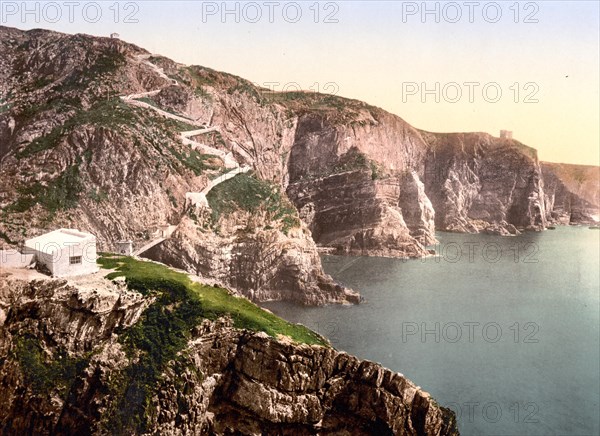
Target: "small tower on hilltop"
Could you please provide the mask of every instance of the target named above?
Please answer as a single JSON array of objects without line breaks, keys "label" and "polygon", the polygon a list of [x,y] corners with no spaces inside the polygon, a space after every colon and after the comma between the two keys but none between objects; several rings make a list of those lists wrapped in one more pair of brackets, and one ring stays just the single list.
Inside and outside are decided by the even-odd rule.
[{"label": "small tower on hilltop", "polygon": [[121,38],[119,37],[121,36],[117,33],[111,33],[110,36],[110,38],[117,39]]},{"label": "small tower on hilltop", "polygon": [[512,139],[513,137],[513,133],[512,131],[504,130],[500,130],[500,138],[503,139]]}]

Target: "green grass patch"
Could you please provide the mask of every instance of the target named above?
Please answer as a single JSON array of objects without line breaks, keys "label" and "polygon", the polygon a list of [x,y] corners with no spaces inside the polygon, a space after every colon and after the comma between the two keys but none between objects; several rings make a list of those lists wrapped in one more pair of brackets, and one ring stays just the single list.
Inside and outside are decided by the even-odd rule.
[{"label": "green grass patch", "polygon": [[1,104],[0,107],[0,114],[7,112],[11,109],[12,105],[9,103],[5,103],[7,104]]},{"label": "green grass patch", "polygon": [[245,328],[255,331],[263,331],[275,338],[279,334],[288,336],[296,342],[329,346],[319,335],[305,327],[290,323],[263,309],[246,299],[230,295],[226,289],[203,285],[190,279],[187,274],[179,272],[165,266],[151,262],[140,261],[130,257],[123,256],[102,254],[98,261],[102,268],[117,270],[108,274],[107,278],[125,277],[129,287],[145,295],[167,288],[181,297],[189,300],[191,305],[200,305],[203,317],[214,320],[221,316],[228,315],[232,317],[235,328]]},{"label": "green grass patch", "polygon": [[38,339],[32,336],[25,335],[15,337],[15,352],[16,358],[20,365],[25,381],[31,388],[34,394],[39,395],[46,395],[56,390],[58,390],[64,399],[70,387],[77,377],[88,365],[89,361],[89,355],[78,358],[70,357],[66,352],[60,351],[51,359],[47,359]]},{"label": "green grass patch", "polygon": [[248,300],[230,295],[225,289],[207,286],[192,281],[187,274],[175,271],[165,266],[124,256],[101,254],[98,263],[104,268],[117,270],[106,275],[108,279],[125,277],[128,288],[156,298],[155,302],[145,311],[141,319],[133,326],[122,333],[119,338],[128,356],[130,363],[121,373],[116,375],[112,389],[115,399],[105,417],[105,426],[110,433],[117,434],[143,433],[147,430],[151,420],[151,398],[169,363],[180,359],[191,336],[190,331],[204,319],[216,319],[227,314],[232,317],[235,327],[265,332],[274,337],[280,334],[286,335],[298,342],[323,345],[328,345],[319,335],[302,326],[291,324],[263,310]]},{"label": "green grass patch", "polygon": [[208,194],[207,198],[212,211],[212,218],[214,223],[218,222],[220,218],[240,209],[253,213],[263,210],[267,212],[267,220],[272,221],[282,220],[283,224],[283,230],[286,234],[291,228],[299,226],[300,222],[295,208],[282,194],[278,186],[258,178],[247,173],[243,173],[214,187]]},{"label": "green grass patch", "polygon": [[89,198],[96,203],[101,203],[108,200],[108,193],[100,189],[92,188],[88,193],[88,198]]},{"label": "green grass patch", "polygon": [[339,160],[332,168],[332,174],[340,173],[342,172],[359,170],[364,169],[372,169],[369,159],[355,147],[352,147],[349,151],[342,156]]},{"label": "green grass patch", "polygon": [[53,213],[59,210],[65,210],[73,208],[77,206],[80,195],[83,189],[83,185],[80,180],[78,167],[72,166],[66,169],[61,175],[46,186],[42,185],[40,182],[36,182],[31,185],[18,189],[19,199],[7,207],[8,212],[15,212],[19,213],[26,212],[37,204],[41,205],[50,212]]},{"label": "green grass patch", "polygon": [[134,124],[136,119],[134,113],[128,105],[117,98],[106,100],[99,100],[88,110],[79,110],[62,125],[54,128],[47,134],[36,139],[27,145],[24,149],[17,153],[17,159],[25,158],[46,150],[54,149],[66,135],[73,131],[77,127],[86,124],[116,129],[118,126]]},{"label": "green grass patch", "polygon": [[137,101],[143,102],[152,106],[160,109],[158,105],[152,98],[148,97],[143,97],[135,99]]},{"label": "green grass patch", "polygon": [[210,159],[216,158],[217,156],[209,154],[202,154],[195,150],[191,150],[187,152],[180,153],[180,152],[172,148],[170,148],[171,153],[186,167],[192,170],[197,177],[208,170],[217,170],[221,167],[207,162]]}]

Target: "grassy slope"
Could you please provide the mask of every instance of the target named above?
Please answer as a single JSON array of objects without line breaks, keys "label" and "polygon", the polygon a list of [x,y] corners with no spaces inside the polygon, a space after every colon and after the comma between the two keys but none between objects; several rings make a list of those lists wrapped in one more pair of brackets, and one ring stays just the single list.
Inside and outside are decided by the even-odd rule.
[{"label": "grassy slope", "polygon": [[288,336],[296,342],[329,346],[318,334],[303,326],[290,323],[268,312],[246,299],[233,296],[224,289],[203,285],[190,279],[187,274],[175,271],[165,266],[151,262],[139,261],[130,257],[105,255],[97,261],[104,268],[117,270],[107,275],[108,280],[121,276],[126,278],[129,283],[133,283],[133,287],[143,293],[151,291],[145,284],[162,283],[176,283],[185,287],[193,298],[198,297],[196,303],[201,306],[203,317],[210,319],[215,319],[221,316],[230,315],[234,322],[235,327],[257,331],[263,331],[272,336],[283,335]]},{"label": "grassy slope", "polygon": [[128,363],[124,369],[113,374],[109,382],[110,395],[113,399],[102,418],[102,427],[108,434],[130,434],[147,432],[153,422],[151,400],[167,366],[171,363],[177,366],[189,365],[185,350],[193,328],[206,319],[214,319],[226,315],[232,316],[234,327],[265,332],[274,337],[285,335],[297,342],[328,346],[325,340],[304,326],[292,324],[260,308],[246,299],[233,296],[224,289],[208,286],[192,281],[188,275],[159,264],[137,260],[131,257],[103,254],[97,262],[104,268],[116,270],[106,275],[107,280],[124,276],[129,289],[154,297],[154,301],[135,325],[120,334],[119,339],[127,355]]}]

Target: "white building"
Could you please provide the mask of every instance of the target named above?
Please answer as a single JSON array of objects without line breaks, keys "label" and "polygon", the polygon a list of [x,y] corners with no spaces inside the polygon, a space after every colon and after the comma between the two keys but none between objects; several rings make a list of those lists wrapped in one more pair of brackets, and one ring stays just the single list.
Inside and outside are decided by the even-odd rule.
[{"label": "white building", "polygon": [[59,229],[32,239],[26,241],[23,251],[27,254],[34,254],[36,262],[45,265],[54,277],[62,277],[88,274],[93,273],[99,270],[96,261],[97,256],[96,249],[96,237],[92,234],[70,229]]},{"label": "white building", "polygon": [[125,240],[127,241],[117,241],[115,245],[118,253],[123,255],[130,256],[133,254],[133,241],[129,240]]}]

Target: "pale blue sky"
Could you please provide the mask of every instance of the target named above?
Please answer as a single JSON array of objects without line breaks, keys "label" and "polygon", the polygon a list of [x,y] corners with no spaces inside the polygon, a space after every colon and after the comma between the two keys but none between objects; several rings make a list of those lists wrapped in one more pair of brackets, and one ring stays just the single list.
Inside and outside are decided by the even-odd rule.
[{"label": "pale blue sky", "polygon": [[[596,1],[570,2],[547,1],[529,2],[499,2],[501,18],[493,24],[493,2],[481,1],[474,11],[474,22],[470,24],[466,2],[455,2],[464,16],[456,23],[445,22],[444,16],[452,20],[457,9],[448,2],[428,2],[427,8],[440,7],[440,23],[430,13],[423,24],[420,14],[402,16],[414,6],[420,9],[422,2],[366,1],[319,2],[319,23],[314,22],[315,1],[299,2],[302,17],[295,24],[285,20],[282,11],[285,6],[293,19],[293,2],[279,1],[275,7],[274,22],[269,23],[267,2],[257,1],[263,17],[256,23],[244,22],[243,8],[251,20],[255,10],[245,2],[239,3],[240,23],[230,13],[223,22],[221,14],[223,2],[161,1],[120,2],[119,23],[114,23],[114,1],[98,2],[103,16],[96,24],[84,19],[82,8],[91,2],[81,1],[75,9],[74,22],[69,24],[66,2],[57,2],[64,14],[53,24],[53,9],[41,10],[38,23],[34,13],[22,18],[21,2],[2,1],[2,24],[25,29],[39,27],[72,33],[80,32],[106,36],[114,31],[124,39],[183,63],[203,65],[242,76],[258,84],[296,82],[306,90],[318,82],[320,90],[338,89],[340,95],[364,100],[399,115],[416,127],[434,131],[486,131],[496,135],[500,129],[513,130],[516,138],[540,151],[543,160],[593,164],[599,164],[599,7]],[[128,3],[137,4],[136,23],[123,23],[126,13],[134,10]],[[423,88],[434,89],[439,82],[439,104],[433,94],[421,96]],[[476,82],[473,102],[469,102],[466,82]],[[323,23],[325,16],[332,11],[338,23]],[[492,103],[496,88],[503,92],[499,102]],[[214,6],[218,14],[203,16],[203,2],[205,12]],[[523,101],[530,92],[539,102],[527,103]],[[459,102],[451,102],[458,88],[463,94]],[[20,10],[8,17],[6,11],[12,11],[10,2]],[[538,23],[523,23],[528,14]],[[335,88],[323,89],[328,82],[335,82]],[[490,84],[486,96],[481,93],[485,84]],[[417,86],[415,95],[409,94],[410,86]],[[514,22],[516,8],[519,12],[518,24]],[[485,18],[482,11],[484,6],[488,8]],[[32,10],[35,2],[28,2]],[[234,1],[226,6],[234,8]]]}]

